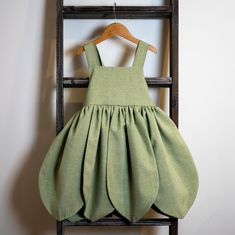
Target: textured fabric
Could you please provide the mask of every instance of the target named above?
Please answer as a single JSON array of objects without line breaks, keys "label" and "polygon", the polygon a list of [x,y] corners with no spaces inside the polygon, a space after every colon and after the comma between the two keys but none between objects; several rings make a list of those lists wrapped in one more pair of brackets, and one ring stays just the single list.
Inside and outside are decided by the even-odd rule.
[{"label": "textured fabric", "polygon": [[183,218],[190,208],[195,199],[198,188],[198,175],[190,152],[177,128],[171,119],[158,107],[154,105],[148,94],[148,88],[144,78],[143,67],[148,44],[141,40],[136,49],[132,67],[113,67],[103,66],[97,47],[91,41],[84,46],[89,69],[90,81],[86,98],[82,109],[76,112],[52,142],[40,170],[39,177],[39,188],[42,201],[50,214],[58,220],[68,219],[74,221],[84,218],[95,221],[111,213],[115,210],[130,221],[136,221],[142,218],[151,207],[155,206],[165,214],[179,218]]}]

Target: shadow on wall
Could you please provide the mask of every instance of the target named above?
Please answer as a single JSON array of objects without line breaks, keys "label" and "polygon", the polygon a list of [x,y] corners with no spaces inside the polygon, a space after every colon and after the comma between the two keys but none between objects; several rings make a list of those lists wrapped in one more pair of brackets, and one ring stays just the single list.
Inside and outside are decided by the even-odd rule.
[{"label": "shadow on wall", "polygon": [[[53,115],[53,110],[50,106],[50,101],[55,90],[54,77],[54,68],[55,54],[54,52],[52,57],[50,57],[50,53],[55,47],[55,33],[56,11],[55,13],[56,0],[51,0],[49,1],[45,1],[45,9],[44,26],[42,34],[42,43],[41,72],[38,78],[39,81],[38,114],[37,126],[35,128],[35,141],[30,151],[25,157],[25,161],[18,173],[13,186],[10,199],[14,211],[19,222],[26,232],[26,235],[42,235],[50,232],[55,235],[56,227],[55,219],[48,214],[41,201],[38,188],[38,173],[43,160],[55,135],[55,119]],[[138,228],[134,228],[130,229],[126,228],[119,228],[116,233],[129,234],[158,234],[158,230],[148,228],[144,229]],[[99,233],[106,234],[114,233],[114,228],[100,228],[96,230],[88,228],[74,228],[78,233],[95,234]],[[65,112],[69,118],[74,112],[82,106],[72,103],[74,104],[66,104]],[[76,71],[83,62],[80,59],[76,60],[74,58],[74,68]],[[97,29],[88,36],[91,38],[98,34]],[[71,97],[76,95],[77,91],[72,91],[70,95]],[[48,74],[53,75],[48,80]],[[80,94],[84,97],[84,90]],[[125,62],[121,61],[123,65]],[[153,215],[151,212],[149,215]]]},{"label": "shadow on wall", "polygon": [[38,175],[39,169],[50,143],[50,142],[55,134],[55,125],[52,111],[50,106],[50,102],[55,86],[52,77],[46,79],[47,74],[53,74],[54,70],[53,66],[48,66],[54,58],[50,58],[51,51],[55,48],[54,41],[55,43],[55,0],[45,1],[44,21],[44,25],[42,33],[42,40],[40,73],[36,79],[38,79],[38,106],[37,115],[38,119],[35,128],[35,141],[29,153],[25,156],[25,160],[15,179],[11,194],[11,201],[14,212],[21,225],[26,232],[25,235],[42,235],[47,230],[55,230],[55,221],[49,215],[42,205],[39,195],[38,186]]}]

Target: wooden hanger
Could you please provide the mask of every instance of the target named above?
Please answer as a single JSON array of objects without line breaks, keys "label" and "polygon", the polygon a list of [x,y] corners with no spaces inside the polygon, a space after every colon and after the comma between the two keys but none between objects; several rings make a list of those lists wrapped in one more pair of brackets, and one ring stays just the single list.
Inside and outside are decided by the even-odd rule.
[{"label": "wooden hanger", "polygon": [[[96,45],[105,40],[117,35],[122,37],[136,44],[141,40],[136,38],[129,32],[129,31],[127,27],[124,25],[120,23],[116,23],[116,22],[107,26],[104,31],[100,36],[93,40],[91,41]],[[155,53],[157,52],[157,48],[152,45],[149,44],[147,49]],[[84,45],[82,46],[80,46],[77,51],[77,55],[80,55],[84,50]]]}]

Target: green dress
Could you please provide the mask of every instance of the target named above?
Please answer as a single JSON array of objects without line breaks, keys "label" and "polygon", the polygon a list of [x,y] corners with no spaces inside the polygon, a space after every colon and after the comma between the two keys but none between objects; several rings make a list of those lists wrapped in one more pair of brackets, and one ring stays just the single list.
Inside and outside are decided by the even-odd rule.
[{"label": "green dress", "polygon": [[89,69],[90,81],[85,101],[82,109],[76,112],[66,124],[59,134],[55,137],[43,161],[39,174],[39,190],[42,201],[49,213],[58,220],[67,219],[71,221],[75,221],[85,218],[94,221],[104,217],[115,211],[130,221],[134,222],[140,219],[154,206],[167,215],[179,218],[183,218],[190,208],[195,199],[198,188],[198,175],[190,152],[173,121],[158,107],[150,99],[147,85],[144,78],[143,67],[148,44],[140,39],[136,49],[133,65],[129,67],[119,67],[103,66],[97,47],[91,41],[84,46]]}]

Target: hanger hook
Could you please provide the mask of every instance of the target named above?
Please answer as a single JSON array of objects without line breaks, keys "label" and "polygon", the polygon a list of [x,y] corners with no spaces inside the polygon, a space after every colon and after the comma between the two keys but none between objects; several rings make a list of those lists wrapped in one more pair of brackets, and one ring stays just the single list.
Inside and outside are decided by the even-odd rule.
[{"label": "hanger hook", "polygon": [[114,2],[113,5],[113,11],[114,15],[115,23],[117,23],[116,10],[116,2]]}]

